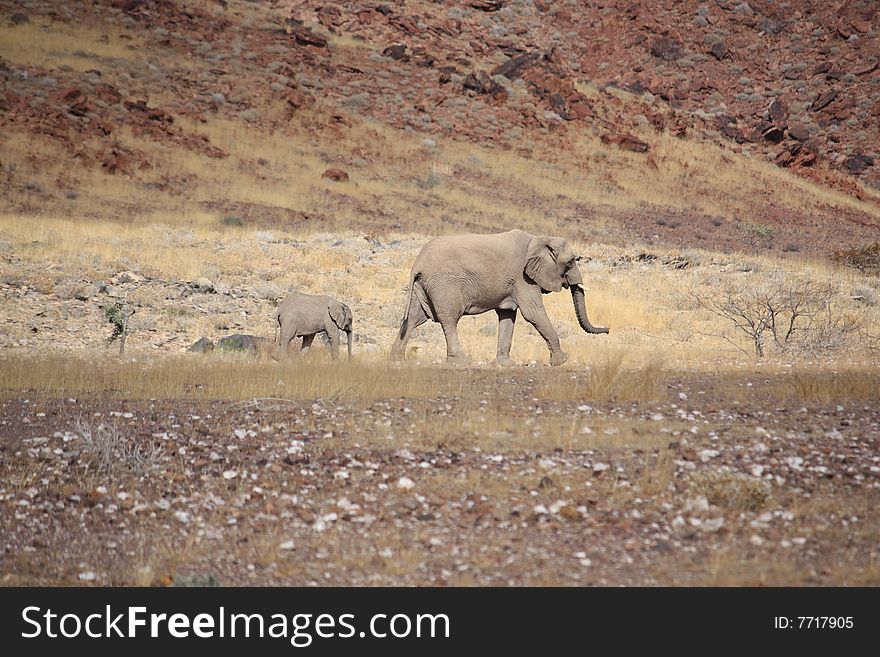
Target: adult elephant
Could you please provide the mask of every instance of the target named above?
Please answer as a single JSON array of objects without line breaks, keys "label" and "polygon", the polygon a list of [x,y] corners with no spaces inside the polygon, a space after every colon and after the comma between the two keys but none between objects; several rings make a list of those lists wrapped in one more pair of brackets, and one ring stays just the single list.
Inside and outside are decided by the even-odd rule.
[{"label": "adult elephant", "polygon": [[517,229],[498,234],[472,234],[437,238],[426,244],[415,261],[409,281],[409,296],[400,330],[391,351],[392,359],[403,359],[407,343],[415,328],[430,319],[441,324],[447,342],[447,355],[450,360],[467,360],[457,335],[457,324],[462,315],[474,315],[494,310],[499,319],[496,363],[503,365],[513,364],[509,354],[517,311],[536,328],[548,345],[551,365],[563,364],[569,356],[561,350],[558,336],[546,313],[541,294],[560,291],[563,287],[570,288],[578,321],[583,330],[591,334],[608,333],[608,329],[592,325],[587,317],[582,277],[576,263],[578,258],[563,238],[534,236]]}]

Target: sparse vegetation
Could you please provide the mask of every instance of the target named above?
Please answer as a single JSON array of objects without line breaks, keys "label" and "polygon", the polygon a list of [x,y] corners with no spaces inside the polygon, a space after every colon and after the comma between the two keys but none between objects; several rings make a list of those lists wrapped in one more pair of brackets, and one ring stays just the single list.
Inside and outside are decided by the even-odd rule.
[{"label": "sparse vegetation", "polygon": [[875,275],[880,275],[880,242],[876,242],[862,247],[856,247],[836,251],[831,255],[831,259],[836,263],[854,268],[865,274]]},{"label": "sparse vegetation", "polygon": [[738,331],[749,338],[758,357],[764,357],[768,343],[781,352],[797,348],[814,353],[828,353],[840,349],[851,336],[858,333],[861,324],[856,316],[837,312],[831,305],[836,293],[832,284],[803,280],[790,280],[778,273],[772,273],[766,279],[752,286],[728,284],[719,291],[693,293],[696,302],[710,312],[731,322]]},{"label": "sparse vegetation", "polygon": [[764,507],[771,495],[771,486],[768,482],[752,476],[726,470],[715,470],[704,472],[691,477],[691,487],[695,493],[705,496],[709,503],[732,511],[757,511]]}]

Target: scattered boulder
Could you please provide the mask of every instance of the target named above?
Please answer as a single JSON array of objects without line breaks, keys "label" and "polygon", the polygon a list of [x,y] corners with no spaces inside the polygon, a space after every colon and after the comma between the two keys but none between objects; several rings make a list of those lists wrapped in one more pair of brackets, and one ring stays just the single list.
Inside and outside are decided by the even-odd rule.
[{"label": "scattered boulder", "polygon": [[788,135],[794,139],[803,142],[808,140],[810,136],[810,129],[806,125],[799,123],[794,123],[788,127]]},{"label": "scattered boulder", "polygon": [[395,60],[406,60],[406,54],[407,46],[403,44],[396,44],[387,47],[382,51],[383,56],[389,57]]},{"label": "scattered boulder", "polygon": [[537,63],[540,58],[540,52],[533,52],[513,57],[492,70],[492,75],[502,75],[511,80],[519,78],[525,69]]},{"label": "scattered boulder", "polygon": [[682,47],[679,42],[668,36],[662,36],[652,42],[650,49],[651,54],[665,61],[674,61],[678,59],[682,56]]},{"label": "scattered boulder", "polygon": [[208,337],[202,337],[187,349],[188,352],[199,353],[210,353],[214,351],[215,345]]},{"label": "scattered boulder", "polygon": [[217,351],[236,352],[243,352],[251,354],[258,353],[272,343],[270,339],[244,334],[234,334],[218,340],[216,347]]},{"label": "scattered boulder", "polygon": [[776,143],[782,141],[784,134],[784,130],[778,126],[772,125],[763,130],[761,134],[762,138],[768,141]]},{"label": "scattered boulder", "polygon": [[782,99],[777,98],[773,100],[768,109],[769,119],[775,124],[779,126],[784,126],[788,118],[788,107]]},{"label": "scattered boulder", "polygon": [[213,282],[206,278],[199,278],[194,284],[196,288],[199,292],[211,294],[212,293],[216,293],[215,287]]},{"label": "scattered boulder", "polygon": [[255,285],[251,290],[252,295],[258,298],[260,298],[274,301],[282,296],[282,290],[277,284],[270,282],[266,282]]},{"label": "scattered boulder", "polygon": [[285,23],[284,30],[287,34],[293,37],[298,45],[307,45],[322,48],[327,46],[327,39],[315,33],[309,28],[305,26],[303,21],[293,18],[288,18]]},{"label": "scattered boulder", "polygon": [[729,56],[729,51],[727,45],[722,41],[715,41],[711,46],[709,52],[719,61]]},{"label": "scattered boulder", "polygon": [[850,173],[859,174],[863,172],[868,168],[873,165],[875,161],[873,157],[865,154],[853,154],[844,161],[844,166]]},{"label": "scattered boulder", "polygon": [[463,80],[462,84],[465,89],[472,90],[479,94],[486,94],[493,95],[504,90],[502,87],[491,79],[485,71],[478,71],[468,74]]},{"label": "scattered boulder", "polygon": [[322,177],[337,182],[345,182],[349,180],[349,174],[345,171],[340,169],[334,168],[329,168],[323,172]]},{"label": "scattered boulder", "polygon": [[817,111],[823,109],[836,99],[837,95],[837,90],[831,90],[827,92],[819,94],[813,102],[811,106],[811,111]]},{"label": "scattered boulder", "polygon": [[498,11],[504,7],[504,0],[471,0],[469,4],[472,8],[486,12],[493,12]]},{"label": "scattered boulder", "polygon": [[628,133],[621,133],[615,134],[607,133],[600,138],[605,144],[617,144],[621,149],[637,152],[647,152],[650,148],[649,144]]}]

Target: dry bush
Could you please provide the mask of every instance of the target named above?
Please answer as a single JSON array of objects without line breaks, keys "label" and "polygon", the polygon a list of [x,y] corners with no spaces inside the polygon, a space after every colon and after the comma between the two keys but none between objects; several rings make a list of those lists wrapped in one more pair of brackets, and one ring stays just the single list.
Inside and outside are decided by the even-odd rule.
[{"label": "dry bush", "polygon": [[[777,272],[769,275],[768,279],[755,285],[727,283],[720,290],[692,292],[692,296],[701,307],[733,324],[737,332],[748,337],[757,356],[764,357],[768,347],[780,353],[811,354],[835,352],[849,345],[852,338],[860,334],[862,327],[858,316],[835,312],[834,306],[837,290],[833,284],[816,282],[808,279],[792,280]],[[721,334],[723,338],[740,347],[729,335]]]},{"label": "dry bush", "polygon": [[867,369],[833,372],[811,371],[794,371],[785,379],[785,390],[781,391],[780,397],[792,397],[799,400],[827,402],[845,400],[862,400],[875,399],[880,389],[880,371]]},{"label": "dry bush", "polygon": [[839,264],[855,268],[865,274],[876,275],[880,275],[880,241],[865,246],[835,251],[831,256],[831,260]]},{"label": "dry bush", "polygon": [[690,479],[690,485],[693,492],[705,496],[709,503],[722,508],[737,511],[755,511],[763,507],[770,495],[771,487],[769,483],[760,479],[745,474],[722,470],[716,470],[693,475]]},{"label": "dry bush", "polygon": [[142,445],[121,435],[116,425],[99,424],[95,426],[79,417],[75,424],[75,430],[80,442],[86,473],[110,476],[128,476],[141,477],[156,466],[163,450],[154,444]]}]

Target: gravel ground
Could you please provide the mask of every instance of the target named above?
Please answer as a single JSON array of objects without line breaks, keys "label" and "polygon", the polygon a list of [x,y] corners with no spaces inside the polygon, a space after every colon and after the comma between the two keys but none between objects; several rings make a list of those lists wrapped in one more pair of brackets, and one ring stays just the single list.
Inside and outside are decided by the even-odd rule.
[{"label": "gravel ground", "polygon": [[13,397],[0,403],[0,582],[11,585],[539,585],[836,585],[880,583],[877,537],[880,533],[880,400],[818,403],[773,399],[774,382],[695,376],[670,381],[656,403],[554,401],[540,397],[540,387],[552,384],[562,371],[544,366],[509,369],[498,385],[478,369],[460,371],[466,395],[415,399],[198,401]]}]

